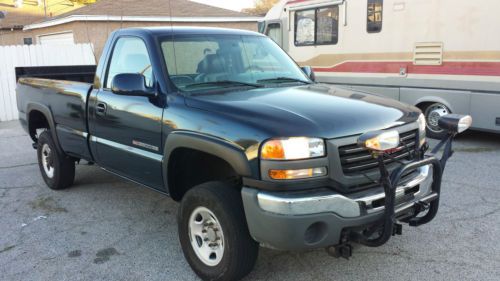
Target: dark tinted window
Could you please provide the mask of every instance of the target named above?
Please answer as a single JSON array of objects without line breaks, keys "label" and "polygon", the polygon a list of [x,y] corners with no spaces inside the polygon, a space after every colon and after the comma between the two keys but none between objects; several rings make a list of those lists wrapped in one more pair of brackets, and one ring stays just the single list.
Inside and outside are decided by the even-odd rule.
[{"label": "dark tinted window", "polygon": [[27,37],[29,38],[23,38],[23,43],[26,45],[32,45],[33,43],[33,41],[31,37]]},{"label": "dark tinted window", "polygon": [[298,11],[295,14],[295,45],[299,46],[310,45],[333,44],[337,44],[338,40],[338,28],[339,10],[338,6],[334,6],[330,7],[325,7],[321,8]]},{"label": "dark tinted window", "polygon": [[380,32],[382,29],[383,11],[383,0],[368,0],[367,13],[367,30],[369,33],[373,33]]}]

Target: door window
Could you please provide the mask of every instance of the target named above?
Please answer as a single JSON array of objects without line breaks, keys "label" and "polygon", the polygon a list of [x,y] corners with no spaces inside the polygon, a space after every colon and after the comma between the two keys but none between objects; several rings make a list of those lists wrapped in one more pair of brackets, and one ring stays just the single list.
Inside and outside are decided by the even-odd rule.
[{"label": "door window", "polygon": [[132,37],[122,37],[116,42],[109,65],[105,88],[111,88],[111,82],[115,75],[125,73],[137,73],[142,74],[145,78],[146,87],[152,87],[153,79],[153,73],[150,60],[145,43],[141,39]]},{"label": "door window", "polygon": [[282,46],[282,42],[281,25],[278,23],[270,23],[267,28],[266,35],[269,37],[281,47]]}]

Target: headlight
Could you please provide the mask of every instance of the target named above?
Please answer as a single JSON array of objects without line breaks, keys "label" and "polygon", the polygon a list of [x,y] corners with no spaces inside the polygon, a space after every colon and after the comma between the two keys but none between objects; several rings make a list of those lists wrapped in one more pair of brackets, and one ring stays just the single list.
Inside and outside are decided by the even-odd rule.
[{"label": "headlight", "polygon": [[323,139],[302,137],[294,137],[290,138],[272,139],[264,143],[261,149],[261,159],[272,160],[292,160],[312,158],[325,156],[325,145]]},{"label": "headlight", "polygon": [[421,113],[417,121],[419,128],[419,145],[421,146],[425,143],[426,139],[426,119],[424,115],[422,114]]}]

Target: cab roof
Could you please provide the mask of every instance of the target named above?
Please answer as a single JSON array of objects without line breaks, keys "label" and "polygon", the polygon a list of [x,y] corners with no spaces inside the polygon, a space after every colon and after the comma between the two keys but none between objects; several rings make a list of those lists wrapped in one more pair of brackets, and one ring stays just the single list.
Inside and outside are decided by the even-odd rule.
[{"label": "cab roof", "polygon": [[130,28],[126,28],[118,30],[117,32],[123,34],[147,32],[149,34],[156,36],[172,35],[181,34],[205,34],[234,35],[243,35],[264,36],[257,32],[250,31],[246,30],[225,28],[205,27],[201,27],[193,26],[189,27],[183,26],[163,26],[161,27],[150,27]]}]

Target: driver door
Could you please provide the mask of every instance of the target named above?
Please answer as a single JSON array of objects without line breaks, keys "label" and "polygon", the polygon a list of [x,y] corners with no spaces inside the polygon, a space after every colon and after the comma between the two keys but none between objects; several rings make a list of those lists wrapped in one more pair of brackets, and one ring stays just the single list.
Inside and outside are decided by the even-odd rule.
[{"label": "driver door", "polygon": [[103,84],[96,97],[94,113],[94,134],[91,138],[91,143],[95,145],[97,162],[106,169],[138,182],[160,190],[163,186],[161,167],[163,150],[161,143],[162,128],[161,124],[163,109],[153,98],[140,96],[129,96],[117,95],[111,91],[112,81],[114,76],[121,73],[140,73],[144,75],[147,87],[155,89],[154,71],[152,67],[146,44],[140,37],[119,37],[115,42]]}]

